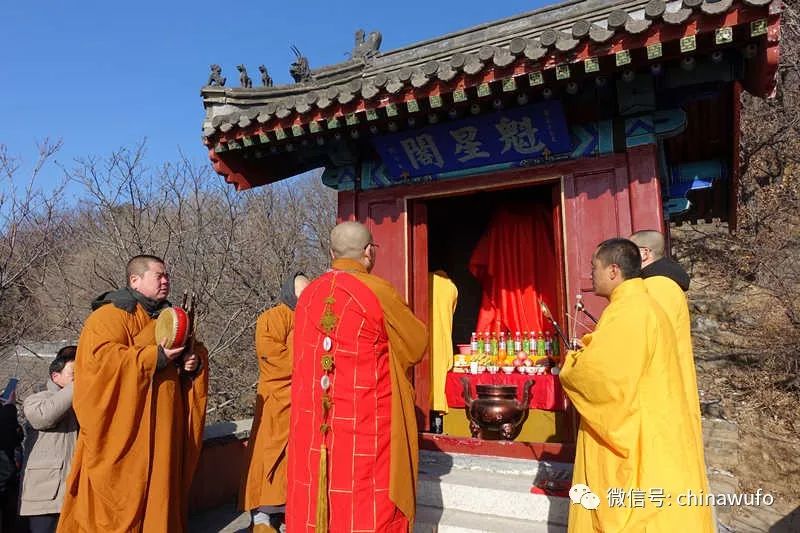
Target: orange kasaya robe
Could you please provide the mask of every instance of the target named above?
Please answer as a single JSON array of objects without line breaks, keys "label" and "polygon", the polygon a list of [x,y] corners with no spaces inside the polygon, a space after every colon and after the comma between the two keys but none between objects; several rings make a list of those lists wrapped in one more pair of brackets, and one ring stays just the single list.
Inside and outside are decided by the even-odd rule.
[{"label": "orange kasaya robe", "polygon": [[[312,533],[317,527],[317,517],[327,515],[327,530],[331,533],[351,532],[407,533],[413,530],[418,464],[418,441],[413,387],[409,378],[409,370],[422,359],[428,340],[426,329],[388,282],[366,272],[360,262],[344,259],[334,261],[332,270],[319,277],[304,290],[296,305],[291,420],[288,454],[287,530],[293,533]],[[326,467],[325,494],[319,494],[321,449],[325,449]],[[327,418],[323,417],[322,401],[325,394],[329,394],[332,402]],[[326,373],[320,361],[325,354],[333,358],[333,369]],[[326,392],[321,386],[322,375],[327,375],[332,383]],[[325,337],[332,339],[330,350],[325,350]],[[325,435],[320,429],[323,422],[331,428]]]},{"label": "orange kasaya robe", "polygon": [[288,438],[291,395],[292,357],[292,341],[294,322],[294,311],[282,303],[260,314],[257,322],[255,337],[256,350],[259,366],[259,378],[255,411],[249,448],[249,466],[244,478],[240,494],[240,503],[243,510],[251,510],[263,505],[276,506],[286,504],[286,460],[285,452]]},{"label": "orange kasaya robe", "polygon": [[189,489],[202,446],[208,381],[207,350],[201,344],[195,344],[195,353],[201,358],[201,367],[194,377],[182,376],[174,364],[168,362],[165,368],[157,370],[157,347],[155,343],[155,322],[138,303],[133,314],[106,303],[87,318],[79,340],[75,364],[74,409],[81,426],[58,528],[59,533],[88,532],[121,533],[179,533],[186,530]]}]

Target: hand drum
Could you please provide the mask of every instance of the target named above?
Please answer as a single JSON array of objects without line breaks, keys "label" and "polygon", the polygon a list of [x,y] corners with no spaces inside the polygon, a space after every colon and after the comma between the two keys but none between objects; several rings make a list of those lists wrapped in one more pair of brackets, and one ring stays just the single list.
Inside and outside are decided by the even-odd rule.
[{"label": "hand drum", "polygon": [[183,347],[187,340],[189,332],[189,318],[187,312],[180,307],[168,307],[161,311],[156,321],[155,330],[155,338],[156,344],[160,344],[162,340],[166,338],[166,343],[164,347],[168,349]]}]

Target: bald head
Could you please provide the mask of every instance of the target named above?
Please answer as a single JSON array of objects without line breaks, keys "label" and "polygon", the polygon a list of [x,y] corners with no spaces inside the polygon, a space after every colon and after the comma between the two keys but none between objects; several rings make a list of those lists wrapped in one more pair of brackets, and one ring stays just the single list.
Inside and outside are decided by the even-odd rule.
[{"label": "bald head", "polygon": [[295,294],[298,298],[304,289],[310,284],[310,281],[305,275],[301,274],[294,277],[294,288]]},{"label": "bald head", "polygon": [[642,258],[642,267],[646,266],[663,257],[665,250],[665,241],[662,233],[654,230],[642,230],[632,234],[629,239],[639,247]]},{"label": "bald head", "polygon": [[346,258],[359,260],[364,255],[366,247],[372,242],[372,236],[368,228],[359,222],[349,221],[338,224],[331,232],[331,250],[334,259]]}]

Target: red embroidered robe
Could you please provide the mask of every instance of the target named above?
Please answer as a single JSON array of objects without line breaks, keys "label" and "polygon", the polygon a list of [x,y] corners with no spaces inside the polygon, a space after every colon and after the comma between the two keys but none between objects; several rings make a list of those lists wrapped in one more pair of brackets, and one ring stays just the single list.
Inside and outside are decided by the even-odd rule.
[{"label": "red embroidered robe", "polygon": [[[409,532],[413,523],[417,466],[417,439],[412,387],[406,371],[421,359],[427,342],[426,330],[387,282],[366,273],[358,262],[338,259],[331,270],[313,282],[302,293],[296,308],[291,418],[288,451],[287,529],[293,533],[314,532],[316,524],[321,446],[324,440],[327,451],[328,532],[333,533],[356,532]],[[325,373],[320,361],[325,353],[333,356],[334,368],[329,373],[332,405],[327,419],[323,420],[322,400],[324,392],[320,382]],[[322,318],[327,310],[338,318],[330,331],[323,329]],[[319,428],[325,421],[331,428],[324,437]],[[329,352],[323,348],[326,336],[332,340]]]}]

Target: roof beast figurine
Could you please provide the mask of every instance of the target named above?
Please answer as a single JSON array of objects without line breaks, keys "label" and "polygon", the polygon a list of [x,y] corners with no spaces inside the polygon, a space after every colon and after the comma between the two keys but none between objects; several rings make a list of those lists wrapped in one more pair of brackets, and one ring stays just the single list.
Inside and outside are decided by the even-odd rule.
[{"label": "roof beast figurine", "polygon": [[367,37],[363,29],[358,29],[355,34],[355,44],[351,55],[352,59],[370,59],[378,55],[379,48],[382,41],[382,33],[373,30]]},{"label": "roof beast figurine", "polygon": [[216,64],[212,64],[210,67],[211,72],[206,86],[212,86],[216,85],[221,87],[225,85],[226,78],[221,75],[221,69],[220,65]]},{"label": "roof beast figurine", "polygon": [[252,81],[247,72],[246,68],[244,64],[237,65],[237,69],[240,73],[240,83],[241,87],[246,88],[252,88]]},{"label": "roof beast figurine", "polygon": [[312,79],[311,71],[308,59],[302,55],[295,45],[290,48],[296,54],[296,60],[291,65],[289,71],[290,74],[296,83],[301,83],[311,81]]},{"label": "roof beast figurine", "polygon": [[261,80],[264,87],[273,87],[273,81],[265,65],[260,65],[259,70],[261,74]]}]

